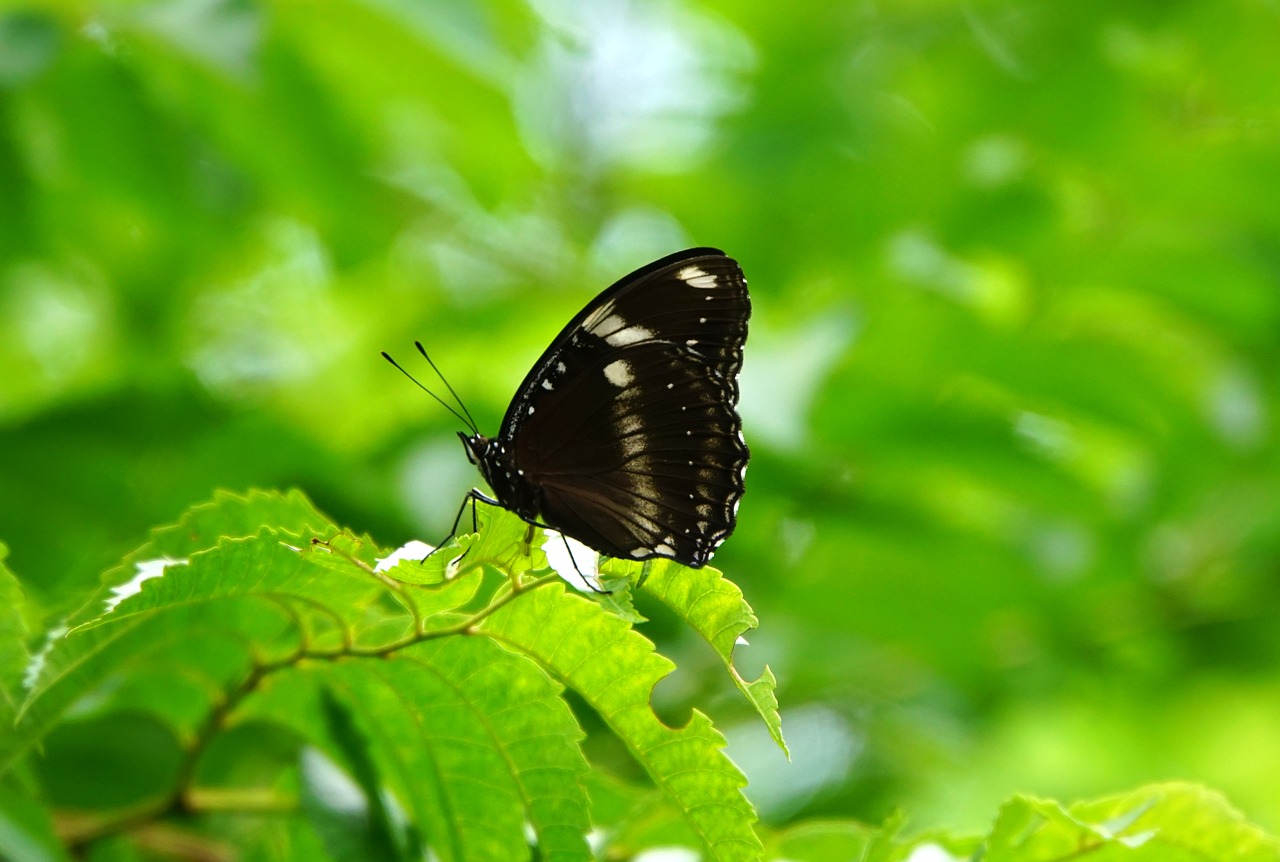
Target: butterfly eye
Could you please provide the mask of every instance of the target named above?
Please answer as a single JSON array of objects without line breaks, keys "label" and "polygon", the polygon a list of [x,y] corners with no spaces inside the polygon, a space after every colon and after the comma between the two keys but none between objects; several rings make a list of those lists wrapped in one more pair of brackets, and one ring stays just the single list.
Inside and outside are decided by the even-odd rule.
[{"label": "butterfly eye", "polygon": [[463,432],[458,432],[458,436],[462,440],[467,457],[469,461],[472,465],[477,465],[484,456],[488,448],[488,441],[482,438],[477,435],[469,436]]}]

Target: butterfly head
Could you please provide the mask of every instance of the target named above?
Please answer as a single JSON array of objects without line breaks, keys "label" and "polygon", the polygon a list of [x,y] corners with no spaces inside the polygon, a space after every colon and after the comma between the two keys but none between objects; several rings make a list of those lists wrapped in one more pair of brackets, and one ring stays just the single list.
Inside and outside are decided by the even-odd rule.
[{"label": "butterfly head", "polygon": [[515,467],[501,439],[492,439],[478,433],[457,432],[462,441],[469,461],[478,468],[500,504],[528,520],[538,517],[536,496],[524,476],[524,471]]},{"label": "butterfly head", "polygon": [[496,490],[495,482],[502,471],[511,472],[510,466],[506,464],[505,448],[499,440],[489,438],[479,433],[470,433],[459,431],[458,436],[462,440],[469,462],[477,466],[488,483]]},{"label": "butterfly head", "polygon": [[494,441],[478,433],[470,434],[459,430],[458,435],[464,446],[468,460],[474,465],[483,465],[495,446]]}]

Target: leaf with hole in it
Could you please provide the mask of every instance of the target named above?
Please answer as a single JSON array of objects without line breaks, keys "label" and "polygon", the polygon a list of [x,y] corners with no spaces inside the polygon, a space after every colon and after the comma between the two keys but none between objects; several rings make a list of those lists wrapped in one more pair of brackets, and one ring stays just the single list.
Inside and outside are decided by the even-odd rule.
[{"label": "leaf with hole in it", "polygon": [[336,749],[329,730],[320,720],[319,685],[339,696],[368,742],[381,780],[417,826],[436,857],[449,862],[468,860],[516,860],[530,858],[524,823],[529,823],[537,839],[540,860],[579,862],[592,858],[584,837],[590,826],[588,800],[582,785],[588,767],[578,747],[582,734],[562,697],[562,689],[528,659],[486,639],[457,636],[427,641],[397,652],[385,660],[346,661],[336,665],[308,665],[268,680],[234,717],[234,721],[269,720],[293,727],[327,752]]},{"label": "leaf with hole in it", "polygon": [[789,758],[789,751],[783,738],[775,691],[777,679],[766,665],[758,679],[748,682],[737,672],[733,662],[733,652],[740,636],[758,625],[758,620],[737,586],[723,577],[722,573],[711,567],[692,569],[666,560],[653,562],[641,587],[666,605],[705,639],[721,658],[732,679],[761,717],[775,742]]},{"label": "leaf with hole in it", "polygon": [[480,632],[528,655],[580,695],[595,709],[664,793],[676,805],[705,850],[706,858],[720,862],[760,859],[761,846],[752,829],[756,815],[740,791],[746,782],[740,771],[723,755],[724,738],[697,709],[686,726],[677,730],[664,725],[653,712],[649,699],[655,684],[675,667],[653,651],[653,645],[622,621],[585,598],[567,594],[562,584],[551,584],[521,597],[498,610],[478,626]]}]

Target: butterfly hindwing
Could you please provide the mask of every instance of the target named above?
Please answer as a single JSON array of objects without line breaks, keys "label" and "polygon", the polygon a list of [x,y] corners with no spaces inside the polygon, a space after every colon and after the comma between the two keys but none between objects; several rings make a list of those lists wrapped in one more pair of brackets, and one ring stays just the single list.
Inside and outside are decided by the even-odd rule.
[{"label": "butterfly hindwing", "polygon": [[744,277],[735,261],[712,249],[694,249],[662,259],[617,282],[584,308],[553,342],[526,378],[507,411],[497,443],[517,477],[510,488],[494,487],[499,499],[524,517],[555,527],[604,553],[634,559],[666,557],[700,567],[734,528],[748,456],[736,410],[739,373],[750,308]]}]

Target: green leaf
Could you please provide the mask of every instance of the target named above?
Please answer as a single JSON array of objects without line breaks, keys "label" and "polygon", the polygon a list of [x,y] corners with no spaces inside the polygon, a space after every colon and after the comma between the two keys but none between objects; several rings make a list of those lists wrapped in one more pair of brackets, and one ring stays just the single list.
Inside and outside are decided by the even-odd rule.
[{"label": "green leaf", "polygon": [[388,586],[370,572],[323,545],[292,546],[290,535],[265,530],[248,539],[221,539],[215,547],[192,555],[187,563],[168,566],[162,576],[143,581],[140,591],[84,625],[100,625],[179,607],[242,598],[282,605],[303,624],[310,649],[338,648],[367,631],[375,646],[390,638],[378,629],[390,616],[398,619],[401,633],[408,620],[402,609],[388,608],[380,612],[379,607],[389,594]]},{"label": "green leaf", "polygon": [[[646,788],[634,793],[635,799],[623,815],[608,822],[610,826],[604,831],[605,843],[601,850],[601,858],[614,859],[630,859],[649,849],[674,847],[685,848],[691,853],[701,842],[679,806],[662,790]],[[600,782],[592,784],[594,792],[599,792]]]},{"label": "green leaf", "polygon": [[[700,712],[677,731],[660,723],[648,703],[653,687],[672,667],[621,619],[545,577],[534,590],[527,574],[509,574],[507,566],[532,564],[540,555],[525,542],[527,527],[507,514],[483,512],[494,533],[470,539],[474,553],[445,562],[440,583],[410,584],[371,570],[372,544],[338,531],[319,543],[296,544],[295,535],[264,528],[246,537],[222,538],[166,568],[108,610],[104,608],[55,641],[20,716],[17,732],[2,742],[5,769],[70,711],[143,710],[164,720],[182,743],[199,753],[210,715],[227,703],[235,707],[216,729],[229,731],[254,719],[295,729],[353,777],[364,809],[339,816],[303,774],[303,807],[326,819],[317,832],[337,856],[388,855],[387,846],[412,847],[411,839],[394,839],[393,812],[401,810],[444,862],[529,859],[526,823],[533,829],[540,859],[575,862],[592,858],[584,837],[591,826],[580,731],[555,679],[570,684],[601,714],[651,776],[662,794],[660,808],[681,819],[675,833],[685,843],[700,842],[714,860],[753,860],[761,849],[752,831],[754,813],[740,792],[744,778],[722,754],[723,739]],[[498,610],[466,630],[460,608],[485,600]],[[200,538],[200,528],[191,522],[185,536]],[[227,498],[231,510],[244,512],[237,499]]]},{"label": "green leaf", "polygon": [[69,858],[55,835],[51,815],[43,806],[28,795],[0,785],[0,858],[10,862],[60,862]]},{"label": "green leaf", "polygon": [[[328,691],[321,689],[319,703],[328,737],[343,755],[343,762],[351,767],[352,777],[342,774],[336,765],[311,748],[303,752],[302,778],[302,808],[334,862],[363,862],[371,859],[390,860],[421,858],[421,851],[412,853],[397,836],[401,834],[390,814],[382,789],[377,768],[369,753],[369,741],[363,737],[348,708]],[[353,804],[352,796],[358,796],[358,804]]]},{"label": "green leaf", "polygon": [[254,489],[242,495],[223,490],[216,492],[212,500],[189,508],[176,523],[154,530],[148,543],[132,556],[143,553],[151,557],[186,557],[198,551],[213,547],[223,538],[243,538],[256,535],[265,525],[278,532],[299,536],[327,536],[337,531],[334,524],[314,507],[310,500],[300,491],[295,489],[284,493]]},{"label": "green leaf", "polygon": [[724,578],[720,571],[711,567],[694,569],[665,560],[652,563],[641,587],[661,601],[701,635],[717,652],[734,682],[763,720],[775,742],[789,758],[790,754],[783,737],[776,693],[776,679],[767,664],[758,679],[749,682],[743,679],[733,665],[733,650],[740,636],[758,626],[758,620],[737,586]]},{"label": "green leaf", "polygon": [[1175,783],[1149,786],[1117,796],[1065,806],[1052,801],[1019,796],[1004,805],[986,845],[986,862],[1043,862],[1080,856],[1100,860],[1131,860],[1135,862],[1199,862],[1217,860],[1236,862],[1277,862],[1280,858],[1280,843],[1243,818],[1219,793],[1192,785]]},{"label": "green leaf", "polygon": [[852,821],[811,821],[794,826],[777,834],[767,841],[765,858],[769,860],[790,860],[794,862],[841,862],[845,860],[863,860],[878,829]]},{"label": "green leaf", "polygon": [[42,736],[74,702],[90,698],[114,674],[135,682],[151,674],[192,681],[193,685],[112,685],[116,705],[131,697],[133,706],[147,709],[189,730],[196,726],[219,691],[249,674],[249,655],[259,662],[279,661],[301,649],[342,649],[362,644],[362,633],[374,650],[403,635],[410,622],[402,607],[383,605],[389,588],[368,572],[323,547],[291,548],[279,535],[266,531],[250,539],[223,539],[214,548],[194,554],[188,563],[168,567],[163,575],[143,582],[142,589],[109,611],[101,609],[83,625],[55,639],[41,658],[41,670],[23,705],[15,731],[0,738],[0,773],[11,767],[14,759]]},{"label": "green leaf", "polygon": [[[63,635],[54,640],[43,659],[41,672],[20,708],[17,724],[10,733],[0,734],[0,775],[11,769],[18,758],[42,738],[73,706],[83,711],[126,705],[130,695],[150,697],[148,707],[191,734],[223,692],[248,676],[256,659],[295,650],[297,633],[292,618],[282,612],[264,613],[260,602],[247,612],[242,602],[177,608],[167,613],[136,617]],[[155,684],[140,690],[115,684],[154,672]],[[179,678],[192,682],[193,686],[172,686],[175,663],[181,667]],[[197,703],[191,704],[188,695],[198,693]]]},{"label": "green leaf", "polygon": [[155,561],[182,562],[196,553],[213,548],[224,538],[247,538],[268,527],[283,536],[291,537],[295,546],[307,545],[312,537],[330,538],[339,529],[318,512],[302,492],[295,489],[286,493],[252,490],[243,495],[225,491],[217,491],[212,500],[189,508],[176,523],[154,529],[146,542],[103,576],[104,585],[68,620],[67,627],[74,627],[98,616],[108,599],[119,586],[131,582],[140,573],[139,564]]},{"label": "green leaf", "polygon": [[29,660],[27,646],[27,625],[24,617],[25,599],[20,583],[4,563],[9,549],[0,542],[0,728],[8,728],[16,711],[19,684]]},{"label": "green leaf", "polygon": [[724,739],[701,712],[695,710],[687,726],[676,730],[663,724],[653,712],[649,701],[654,685],[674,668],[672,663],[654,652],[652,644],[592,601],[566,593],[562,584],[554,583],[523,596],[495,612],[478,627],[481,632],[533,658],[566,685],[578,692],[599,714],[664,793],[678,807],[710,859],[725,862],[759,859],[761,847],[751,828],[756,816],[740,790],[746,782],[741,773],[723,754]]},{"label": "green leaf", "polygon": [[540,547],[541,532],[506,509],[478,502],[476,509],[478,532],[471,534],[473,543],[457,564],[461,570],[488,564],[506,573],[538,571],[547,569],[545,556]]},{"label": "green leaf", "polygon": [[486,639],[456,636],[419,643],[382,660],[347,661],[333,666],[306,664],[304,671],[269,679],[234,720],[267,719],[292,726],[327,752],[336,748],[329,729],[320,722],[319,684],[337,693],[370,744],[378,774],[405,808],[436,856],[444,860],[514,860],[530,858],[523,825],[527,819],[536,834],[541,859],[574,862],[592,858],[583,836],[590,827],[588,799],[581,785],[588,767],[577,746],[582,734],[561,696],[563,690],[531,661]]},{"label": "green leaf", "polygon": [[602,571],[599,580],[600,588],[606,592],[595,596],[596,601],[607,610],[632,625],[640,624],[649,621],[634,606],[630,574],[620,574],[609,571],[606,563],[606,569]]}]

